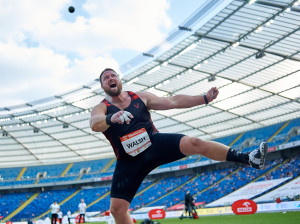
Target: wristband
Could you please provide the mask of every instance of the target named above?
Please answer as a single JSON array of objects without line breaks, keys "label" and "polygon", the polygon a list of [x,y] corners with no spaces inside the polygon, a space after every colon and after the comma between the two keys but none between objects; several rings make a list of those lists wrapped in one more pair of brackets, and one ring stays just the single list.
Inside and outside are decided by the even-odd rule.
[{"label": "wristband", "polygon": [[106,121],[107,125],[112,125],[113,123],[111,120],[111,116],[112,118],[113,114],[108,114],[106,117]]},{"label": "wristband", "polygon": [[208,104],[208,100],[206,95],[203,96],[206,104]]}]

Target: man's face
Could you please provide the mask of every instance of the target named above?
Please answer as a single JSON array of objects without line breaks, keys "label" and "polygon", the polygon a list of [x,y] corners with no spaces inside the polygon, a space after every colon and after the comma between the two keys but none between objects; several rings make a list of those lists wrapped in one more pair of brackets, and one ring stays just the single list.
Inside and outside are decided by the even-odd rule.
[{"label": "man's face", "polygon": [[81,203],[84,203],[84,199],[81,199]]},{"label": "man's face", "polygon": [[101,86],[107,95],[112,96],[117,96],[121,93],[122,89],[122,85],[121,81],[116,73],[113,71],[108,70],[103,73],[101,78],[102,80],[102,84]]}]

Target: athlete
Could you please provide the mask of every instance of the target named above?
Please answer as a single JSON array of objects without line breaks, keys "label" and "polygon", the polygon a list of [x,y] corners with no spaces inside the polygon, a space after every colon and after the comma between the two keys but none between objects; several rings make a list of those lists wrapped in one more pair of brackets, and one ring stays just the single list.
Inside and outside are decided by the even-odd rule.
[{"label": "athlete", "polygon": [[258,169],[263,168],[268,148],[266,142],[261,143],[259,149],[254,150],[250,154],[238,152],[222,144],[211,141],[205,141],[195,137],[190,137],[180,134],[159,133],[152,122],[149,110],[165,110],[177,108],[188,108],[212,102],[218,96],[219,92],[216,87],[211,88],[203,97],[199,95],[195,96],[181,95],[165,97],[159,97],[149,92],[138,92],[122,91],[122,83],[117,73],[112,68],[107,68],[99,76],[101,86],[107,96],[97,105],[93,109],[91,113],[90,126],[93,131],[98,132],[103,132],[111,144],[117,158],[117,162],[113,177],[111,189],[111,201],[110,210],[117,224],[126,224],[133,223],[128,213],[129,206],[134,196],[143,180],[152,170],[161,165],[178,160],[187,156],[198,154],[214,160],[223,161],[232,161],[247,164]]}]

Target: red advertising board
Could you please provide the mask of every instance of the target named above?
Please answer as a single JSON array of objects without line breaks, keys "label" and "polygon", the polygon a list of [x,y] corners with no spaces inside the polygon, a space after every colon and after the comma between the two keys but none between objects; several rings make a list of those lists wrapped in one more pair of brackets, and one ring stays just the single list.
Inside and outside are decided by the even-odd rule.
[{"label": "red advertising board", "polygon": [[179,169],[186,169],[187,167],[187,165],[181,165],[180,164]]},{"label": "red advertising board", "polygon": [[101,179],[102,181],[107,180],[112,180],[112,176],[104,176],[106,177],[101,177]]},{"label": "red advertising board", "polygon": [[166,215],[165,211],[162,209],[152,209],[148,214],[150,219],[164,219]]},{"label": "red advertising board", "polygon": [[240,215],[254,214],[257,210],[257,204],[253,201],[249,199],[243,199],[241,200],[235,201],[232,205],[232,210],[235,214]]},{"label": "red advertising board", "polygon": [[277,150],[277,149],[274,145],[273,147],[269,147],[268,150],[268,152],[272,152]]}]

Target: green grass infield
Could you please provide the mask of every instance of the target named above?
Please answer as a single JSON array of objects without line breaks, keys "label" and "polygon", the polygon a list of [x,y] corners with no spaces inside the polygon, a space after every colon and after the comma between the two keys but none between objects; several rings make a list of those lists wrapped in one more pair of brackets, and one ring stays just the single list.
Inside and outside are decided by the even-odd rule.
[{"label": "green grass infield", "polygon": [[[206,224],[300,224],[300,211],[295,212],[291,212],[293,211],[284,213],[283,212],[269,213],[259,213],[251,215],[232,215],[210,216],[203,216],[198,219],[190,219],[186,218],[182,220],[178,218],[173,218],[157,220],[152,220],[163,224],[193,224],[197,223]],[[107,222],[92,222],[88,224],[104,224]],[[144,220],[137,220],[138,223],[140,223]]]}]

